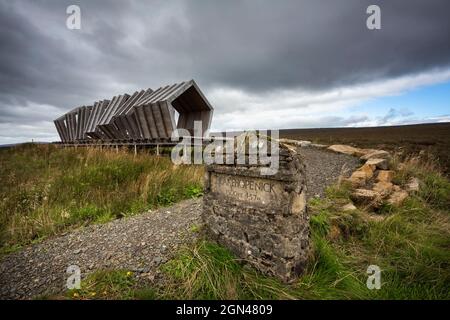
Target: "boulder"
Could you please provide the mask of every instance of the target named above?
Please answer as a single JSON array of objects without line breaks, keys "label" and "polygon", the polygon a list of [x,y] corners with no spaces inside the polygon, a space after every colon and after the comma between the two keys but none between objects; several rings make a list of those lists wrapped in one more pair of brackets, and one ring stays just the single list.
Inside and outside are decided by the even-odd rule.
[{"label": "boulder", "polygon": [[377,158],[378,159],[380,158],[387,159],[391,158],[391,156],[389,152],[382,150],[372,150],[372,151],[365,154],[360,157],[360,159],[365,160],[373,159]]},{"label": "boulder", "polygon": [[367,159],[366,164],[373,165],[377,166],[375,167],[382,170],[388,170],[389,168],[388,161],[387,159],[377,158],[373,158],[368,160]]},{"label": "boulder", "polygon": [[390,195],[390,196],[387,201],[388,203],[394,206],[400,206],[403,202],[408,196],[408,192],[400,189],[401,190],[395,191]]},{"label": "boulder", "polygon": [[387,182],[391,182],[393,178],[394,174],[394,171],[390,170],[381,170],[378,172],[377,181]]}]

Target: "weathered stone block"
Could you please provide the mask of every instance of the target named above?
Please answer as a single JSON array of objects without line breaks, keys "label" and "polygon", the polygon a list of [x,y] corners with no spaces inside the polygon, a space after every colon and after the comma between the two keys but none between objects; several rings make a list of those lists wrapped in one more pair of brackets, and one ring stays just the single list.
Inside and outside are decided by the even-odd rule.
[{"label": "weathered stone block", "polygon": [[385,159],[390,159],[391,157],[390,153],[386,151],[382,150],[373,150],[373,151],[366,154],[360,157],[360,159],[364,160],[375,159],[375,158],[380,159],[380,158]]},{"label": "weathered stone block", "polygon": [[378,172],[377,181],[386,182],[391,182],[394,176],[394,171],[390,170],[381,170]]},{"label": "weathered stone block", "polygon": [[309,217],[306,207],[305,165],[302,158],[294,149],[281,146],[279,168],[278,172],[273,175],[262,175],[259,165],[247,165],[243,166],[228,164],[220,165],[216,164],[207,166],[204,200],[203,217],[207,234],[220,243],[227,247],[243,260],[248,262],[262,272],[277,277],[286,282],[291,282],[300,274],[306,265],[310,247]]},{"label": "weathered stone block", "polygon": [[355,203],[364,204],[373,204],[379,201],[380,199],[380,195],[378,192],[370,190],[364,189],[357,189],[352,192],[352,193],[350,197]]},{"label": "weathered stone block", "polygon": [[375,165],[376,167],[377,168],[383,170],[388,170],[389,166],[388,161],[387,159],[382,159],[372,158],[368,160],[367,160],[366,164],[371,165]]},{"label": "weathered stone block", "polygon": [[383,197],[387,196],[388,195],[392,192],[393,188],[393,184],[390,182],[382,181],[378,181],[380,182],[375,183],[373,187],[373,191],[377,192]]}]

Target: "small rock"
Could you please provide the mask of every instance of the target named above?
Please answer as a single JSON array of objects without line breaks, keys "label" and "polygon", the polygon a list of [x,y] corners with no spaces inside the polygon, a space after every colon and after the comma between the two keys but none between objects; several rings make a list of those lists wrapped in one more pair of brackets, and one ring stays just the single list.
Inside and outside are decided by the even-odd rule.
[{"label": "small rock", "polygon": [[391,158],[391,156],[389,152],[382,150],[373,150],[373,151],[366,154],[360,157],[360,159],[365,160],[373,159],[377,158],[378,159],[380,158],[387,159]]},{"label": "small rock", "polygon": [[390,204],[394,206],[400,206],[403,202],[408,196],[408,192],[407,192],[404,190],[401,190],[393,192],[387,201]]},{"label": "small rock", "polygon": [[289,139],[288,139],[283,138],[278,140],[279,142],[279,143],[292,145],[295,146],[299,145],[300,143],[300,141]]},{"label": "small rock", "polygon": [[309,146],[322,149],[322,148],[326,148],[329,146],[322,144],[312,144]]},{"label": "small rock", "polygon": [[80,254],[82,251],[82,249],[76,249],[78,250],[74,250],[73,253],[76,254]]},{"label": "small rock", "polygon": [[370,214],[365,214],[365,218],[368,220],[378,222],[384,221],[386,217],[386,216],[378,214],[372,214],[368,213]]},{"label": "small rock", "polygon": [[407,185],[406,186],[406,190],[411,192],[415,192],[419,191],[420,186],[420,182],[418,178],[412,177],[409,181]]},{"label": "small rock", "polygon": [[362,189],[356,189],[350,196],[353,201],[357,203],[366,204],[374,204],[378,202],[380,198],[380,194],[372,190]]},{"label": "small rock", "polygon": [[365,185],[367,176],[365,172],[357,170],[358,171],[354,171],[349,179],[353,187],[357,187]]},{"label": "small rock", "polygon": [[381,170],[378,172],[377,181],[387,182],[391,182],[393,178],[394,174],[394,171],[390,170]]},{"label": "small rock", "polygon": [[334,241],[340,238],[341,236],[341,231],[338,226],[332,225],[334,226],[331,226],[330,230],[327,235],[327,238],[332,241]]},{"label": "small rock", "polygon": [[357,170],[364,172],[366,174],[366,178],[369,179],[373,177],[376,166],[371,164],[366,163],[359,169]]},{"label": "small rock", "polygon": [[378,193],[383,197],[385,197],[392,193],[393,188],[393,184],[391,182],[381,181],[380,181],[376,183],[375,184],[373,187],[373,191],[377,192]]},{"label": "small rock", "polygon": [[300,148],[301,147],[307,147],[311,145],[311,141],[299,141]]},{"label": "small rock", "polygon": [[159,257],[155,257],[152,261],[153,264],[157,265],[161,264],[162,260],[163,260],[162,258],[158,256]]},{"label": "small rock", "polygon": [[372,159],[367,160],[366,164],[371,165],[375,165],[376,167],[377,168],[383,170],[388,170],[388,163],[387,159],[376,158],[372,158]]},{"label": "small rock", "polygon": [[344,212],[357,210],[356,206],[352,203],[349,203],[347,204],[342,207],[342,211],[344,211]]}]

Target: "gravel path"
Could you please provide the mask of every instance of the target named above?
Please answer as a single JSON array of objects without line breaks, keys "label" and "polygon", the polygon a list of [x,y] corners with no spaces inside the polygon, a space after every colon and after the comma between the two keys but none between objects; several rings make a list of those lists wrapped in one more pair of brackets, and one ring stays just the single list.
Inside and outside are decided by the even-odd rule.
[{"label": "gravel path", "polygon": [[123,269],[132,270],[143,280],[153,281],[159,274],[157,267],[171,257],[179,245],[188,243],[196,238],[197,234],[189,229],[192,225],[200,223],[201,199],[184,201],[169,208],[165,208],[126,219],[116,220],[106,224],[89,226],[26,248],[2,258],[0,262],[0,299],[11,299],[30,298],[37,295],[48,293],[63,292],[68,275],[65,271],[69,265],[78,265],[83,275],[98,269]]},{"label": "gravel path", "polygon": [[[191,231],[192,225],[201,224],[201,213],[202,199],[184,201],[169,208],[164,208],[132,217],[118,220],[102,225],[94,225],[67,233],[34,245],[29,246],[19,251],[0,258],[0,299],[28,299],[38,295],[63,292],[68,275],[65,271],[69,265],[78,265],[83,276],[99,269],[125,269],[134,271],[139,280],[151,282],[156,281],[161,277],[158,266],[168,260],[180,245],[189,243],[197,238],[197,233]],[[335,181],[347,167],[347,176],[359,163],[358,159],[349,156],[313,148],[303,148],[299,151],[304,156],[307,168],[308,197],[323,195],[324,187]]]},{"label": "gravel path", "polygon": [[306,148],[299,148],[300,154],[304,157],[306,165],[307,187],[307,194],[308,198],[320,196],[320,197],[324,195],[325,187],[330,185],[337,181],[341,173],[344,177],[348,177],[360,164],[359,159],[349,155],[336,153],[325,149],[321,149],[308,147]]}]

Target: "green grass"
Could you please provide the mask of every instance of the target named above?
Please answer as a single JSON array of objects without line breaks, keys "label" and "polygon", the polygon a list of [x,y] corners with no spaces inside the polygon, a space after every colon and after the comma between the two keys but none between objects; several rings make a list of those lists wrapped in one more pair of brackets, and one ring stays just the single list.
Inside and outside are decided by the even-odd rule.
[{"label": "green grass", "polygon": [[162,267],[162,271],[169,277],[168,283],[158,293],[159,299],[250,299],[254,298],[261,299],[271,299],[280,297],[291,298],[289,291],[285,290],[284,286],[275,279],[262,276],[252,268],[244,265],[237,259],[226,249],[214,243],[203,241],[199,241],[196,245],[182,249],[176,258],[171,260]]},{"label": "green grass", "polygon": [[[216,244],[203,240],[182,249],[169,261],[161,267],[165,280],[164,285],[153,288],[141,288],[134,275],[125,270],[105,270],[95,272],[82,281],[82,289],[69,291],[65,298],[78,299],[449,299],[450,267],[450,227],[449,182],[432,164],[409,158],[396,173],[395,182],[401,185],[406,184],[412,176],[420,179],[421,191],[411,194],[401,207],[385,205],[374,214],[361,209],[345,213],[340,209],[348,202],[351,189],[347,184],[328,188],[326,199],[311,199],[309,206],[312,250],[307,268],[295,283],[286,285],[271,277],[264,276],[238,259],[226,249]],[[181,199],[201,196],[202,168],[191,166],[173,166],[168,158],[140,155],[136,157],[125,152],[118,153],[88,149],[57,149],[51,146],[33,146],[0,151],[1,225],[2,254],[18,250],[24,245],[69,228],[92,223],[98,223],[134,214],[148,208],[172,204]],[[366,286],[368,265],[380,266],[382,289],[370,291]],[[201,232],[201,225],[192,225],[190,232]]]},{"label": "green grass", "polygon": [[80,289],[72,289],[67,291],[65,298],[79,300],[84,300],[91,299],[89,300],[99,299],[103,300],[116,299],[126,300],[127,299],[132,299],[135,297],[134,292],[134,288],[136,284],[136,281],[131,271],[123,270],[100,270],[102,271],[97,271],[91,274],[81,282]]},{"label": "green grass", "polygon": [[[350,188],[346,184],[329,188],[325,199],[314,199],[310,200],[312,253],[308,267],[295,283],[288,285],[283,284],[273,278],[265,276],[244,265],[226,249],[214,243],[203,241],[183,250],[163,267],[164,272],[170,280],[166,286],[158,291],[157,298],[194,299],[450,299],[449,287],[450,281],[450,226],[449,207],[447,202],[448,190],[448,181],[436,171],[428,166],[416,162],[413,173],[411,167],[405,166],[398,174],[418,176],[421,180],[421,191],[411,195],[401,207],[387,206],[376,213],[369,213],[362,210],[343,212],[340,208],[349,201]],[[380,290],[369,290],[366,285],[367,277],[367,269],[370,265],[378,265],[381,269],[381,280],[382,286]]]},{"label": "green grass", "polygon": [[140,154],[136,156],[124,150],[118,152],[91,148],[61,149],[51,145],[34,145],[30,144],[8,149],[0,150],[0,242],[0,253],[8,253],[32,242],[69,229],[93,223],[103,223],[111,220],[136,214],[152,208],[170,205],[182,199],[192,198],[201,195],[202,190],[203,168],[199,166],[174,166],[169,158]]},{"label": "green grass", "polygon": [[[295,283],[286,285],[274,278],[263,275],[236,258],[230,251],[217,244],[204,240],[180,250],[175,257],[160,268],[166,279],[162,287],[134,289],[134,282],[122,287],[113,297],[123,299],[446,299],[450,299],[449,287],[450,279],[450,226],[449,207],[444,202],[449,182],[430,166],[418,163],[408,164],[398,171],[397,176],[413,176],[421,178],[421,191],[410,196],[401,207],[385,206],[374,214],[360,209],[345,213],[340,208],[349,201],[350,187],[346,184],[329,187],[325,199],[313,199],[309,202],[312,250],[308,267]],[[370,264],[381,267],[381,290],[369,290],[366,285],[368,275],[366,271]],[[89,298],[89,292],[98,287],[91,285],[78,298]],[[94,282],[101,284],[105,282],[104,276]],[[197,232],[201,226],[194,225],[191,231]]]}]

